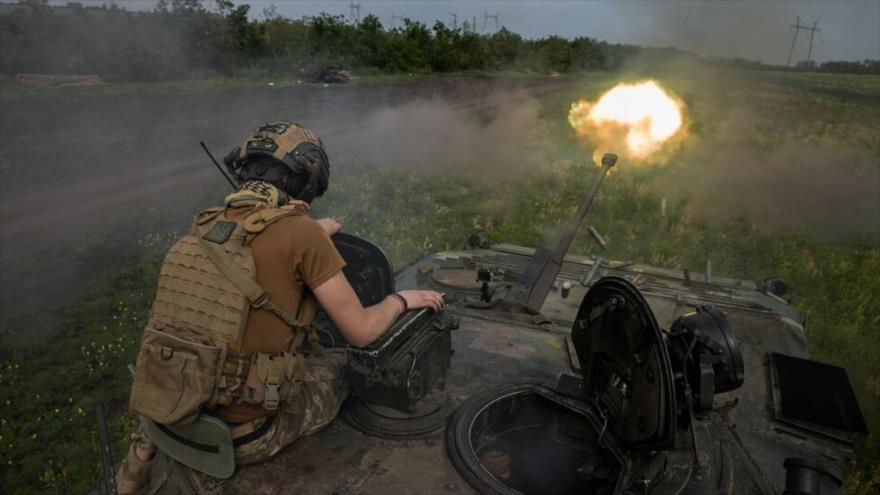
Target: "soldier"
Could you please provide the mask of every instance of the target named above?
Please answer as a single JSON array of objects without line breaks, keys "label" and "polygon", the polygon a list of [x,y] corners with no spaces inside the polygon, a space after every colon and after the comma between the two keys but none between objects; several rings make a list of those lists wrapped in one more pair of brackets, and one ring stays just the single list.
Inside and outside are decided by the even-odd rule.
[{"label": "soldier", "polygon": [[[186,426],[209,417],[222,419],[234,446],[234,465],[263,462],[300,437],[319,431],[335,417],[347,392],[343,352],[318,349],[318,340],[311,323],[319,303],[350,343],[362,347],[374,341],[407,309],[430,307],[438,311],[443,305],[442,295],[431,290],[400,291],[365,309],[340,270],[345,265],[329,237],[341,227],[332,219],[313,220],[307,216],[310,202],[324,193],[329,184],[329,163],[322,143],[309,129],[283,120],[266,124],[223,160],[241,187],[225,199],[225,206],[198,212],[189,234],[177,242],[168,253],[161,269],[156,297],[142,338],[129,407],[138,414],[147,432],[167,432],[171,427],[177,436],[186,436]],[[167,458],[144,433],[138,433],[116,476],[120,493],[157,492],[173,493],[204,492],[217,483],[208,477]],[[306,357],[301,350],[306,339],[313,351]]]}]

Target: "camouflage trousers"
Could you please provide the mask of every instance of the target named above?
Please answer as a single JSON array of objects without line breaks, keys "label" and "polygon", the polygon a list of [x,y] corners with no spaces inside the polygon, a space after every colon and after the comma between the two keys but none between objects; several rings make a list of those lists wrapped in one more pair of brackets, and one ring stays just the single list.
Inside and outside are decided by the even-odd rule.
[{"label": "camouflage trousers", "polygon": [[346,355],[342,349],[324,351],[307,359],[302,392],[302,400],[289,404],[282,404],[272,424],[266,432],[258,438],[241,446],[236,449],[236,465],[252,464],[266,461],[299,438],[317,432],[329,424],[336,416],[348,392],[348,382],[344,374]]},{"label": "camouflage trousers", "polygon": [[[344,372],[346,357],[343,349],[327,349],[306,359],[306,370],[302,386],[302,400],[281,405],[270,427],[260,437],[236,448],[235,455],[237,465],[253,464],[269,460],[284,448],[302,437],[317,432],[329,424],[336,416],[348,393],[348,381]],[[138,490],[130,493],[147,494],[202,495],[222,493],[226,484],[233,480],[221,480],[204,475],[170,459],[159,451],[148,469],[148,480],[137,480]],[[138,472],[143,477],[143,469],[121,469],[117,474],[117,484],[131,486],[136,482],[125,478]],[[126,458],[126,463],[136,464],[140,462]]]}]

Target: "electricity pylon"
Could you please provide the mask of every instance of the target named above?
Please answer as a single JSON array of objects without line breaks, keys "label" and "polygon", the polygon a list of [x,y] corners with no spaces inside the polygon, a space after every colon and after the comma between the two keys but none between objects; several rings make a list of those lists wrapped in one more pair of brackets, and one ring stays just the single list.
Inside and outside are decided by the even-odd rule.
[{"label": "electricity pylon", "polygon": [[787,65],[790,66],[794,48],[795,46],[798,33],[802,29],[810,32],[810,39],[808,53],[807,62],[811,62],[812,50],[814,35],[818,32],[820,35],[820,40],[824,40],[821,34],[821,30],[817,26],[819,21],[817,20],[810,26],[802,24],[799,15],[796,18],[796,23],[790,26],[794,30],[793,39],[791,44],[787,62]]},{"label": "electricity pylon", "polygon": [[360,11],[361,7],[360,3],[355,3],[351,0],[349,5],[350,9],[350,20],[354,23],[360,23]]},{"label": "electricity pylon", "polygon": [[494,19],[495,31],[497,31],[499,27],[499,16],[500,12],[496,12],[493,16],[484,11],[483,18],[482,31],[485,32],[486,30],[487,23],[489,19]]}]

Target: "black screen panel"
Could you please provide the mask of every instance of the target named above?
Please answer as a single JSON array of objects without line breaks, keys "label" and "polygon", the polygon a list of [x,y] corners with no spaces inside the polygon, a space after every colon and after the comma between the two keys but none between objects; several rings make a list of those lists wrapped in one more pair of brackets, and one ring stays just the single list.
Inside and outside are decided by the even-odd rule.
[{"label": "black screen panel", "polygon": [[845,369],[840,367],[814,361],[773,353],[772,358],[778,380],[779,392],[778,397],[784,419],[805,422],[848,432],[863,434],[867,433],[866,425]]}]

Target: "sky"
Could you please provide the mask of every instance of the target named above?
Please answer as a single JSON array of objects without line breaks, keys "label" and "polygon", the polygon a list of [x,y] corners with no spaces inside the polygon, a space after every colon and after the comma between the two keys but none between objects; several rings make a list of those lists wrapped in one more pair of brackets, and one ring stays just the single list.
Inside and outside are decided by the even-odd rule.
[{"label": "sky", "polygon": [[[793,38],[792,25],[799,15],[802,23],[810,26],[817,20],[822,33],[816,35],[813,44],[813,59],[818,61],[880,59],[880,0],[754,1],[627,1],[473,0],[360,0],[360,17],[375,14],[385,26],[391,25],[396,15],[423,22],[431,27],[437,19],[452,25],[452,13],[457,14],[459,24],[476,16],[478,29],[483,27],[482,13],[498,14],[500,25],[531,39],[555,34],[565,37],[586,36],[610,42],[654,46],[673,46],[707,56],[739,57],[775,64],[785,64]],[[265,9],[274,5],[278,14],[291,18],[315,15],[323,12],[346,16],[350,14],[350,1],[253,0],[244,2],[234,0],[235,4],[250,3],[252,17],[261,18]],[[792,61],[807,59],[809,32],[801,30],[798,35]],[[157,0],[115,0],[115,4],[130,10],[152,9]],[[84,4],[109,3],[114,0],[79,0]],[[488,19],[486,31],[495,30],[494,20]],[[65,4],[63,0],[51,0],[52,4]]]}]

